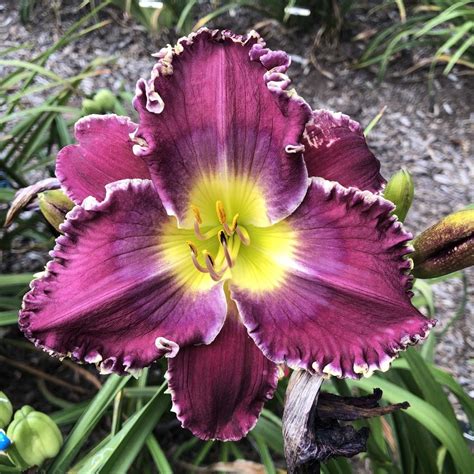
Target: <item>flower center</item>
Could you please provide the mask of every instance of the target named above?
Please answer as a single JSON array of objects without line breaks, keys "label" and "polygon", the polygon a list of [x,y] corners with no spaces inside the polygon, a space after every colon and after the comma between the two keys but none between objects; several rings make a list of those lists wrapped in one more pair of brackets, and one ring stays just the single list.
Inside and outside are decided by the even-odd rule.
[{"label": "flower center", "polygon": [[221,280],[227,270],[234,267],[240,248],[241,244],[246,246],[250,245],[250,237],[246,228],[239,224],[239,213],[234,215],[230,224],[227,221],[227,216],[222,201],[217,200],[215,206],[217,217],[220,224],[204,232],[201,230],[202,222],[202,217],[199,209],[196,205],[191,205],[191,210],[194,217],[194,233],[196,238],[201,241],[206,241],[210,239],[217,238],[219,244],[217,255],[212,256],[207,248],[203,249],[200,256],[198,248],[192,241],[188,240],[187,243],[189,247],[192,261],[196,269],[202,273],[208,273],[215,282]]},{"label": "flower center", "polygon": [[294,255],[298,248],[298,236],[285,220],[272,225],[268,218],[265,196],[257,184],[247,177],[221,175],[204,176],[197,181],[190,192],[187,202],[188,212],[183,222],[177,228],[175,218],[171,218],[162,228],[158,244],[163,256],[164,265],[170,268],[181,284],[196,292],[207,291],[215,286],[216,282],[228,280],[240,288],[260,293],[280,287],[287,277],[289,268],[294,265]]}]

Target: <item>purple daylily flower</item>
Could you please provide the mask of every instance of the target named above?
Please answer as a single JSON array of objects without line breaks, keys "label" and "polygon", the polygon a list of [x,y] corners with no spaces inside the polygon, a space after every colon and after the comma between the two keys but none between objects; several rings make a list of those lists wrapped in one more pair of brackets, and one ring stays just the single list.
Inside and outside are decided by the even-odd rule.
[{"label": "purple daylily flower", "polygon": [[274,394],[280,362],[315,373],[356,378],[387,367],[398,351],[424,337],[434,322],[424,318],[410,303],[410,236],[391,213],[393,205],[377,194],[384,184],[378,161],[369,150],[359,125],[344,115],[312,110],[290,87],[286,71],[290,62],[285,52],[269,50],[255,32],[245,36],[203,29],[160,51],[150,81],[138,81],[134,105],[140,115],[139,125],[116,115],[86,117],[75,125],[78,144],[63,148],[57,159],[57,176],[68,195],[77,205],[67,216],[44,276],[33,282],[20,315],[21,328],[40,348],[98,365],[103,372],[134,372],[163,356],[169,357],[169,386],[177,416],[185,426],[202,439],[238,440],[254,426],[264,403]]}]

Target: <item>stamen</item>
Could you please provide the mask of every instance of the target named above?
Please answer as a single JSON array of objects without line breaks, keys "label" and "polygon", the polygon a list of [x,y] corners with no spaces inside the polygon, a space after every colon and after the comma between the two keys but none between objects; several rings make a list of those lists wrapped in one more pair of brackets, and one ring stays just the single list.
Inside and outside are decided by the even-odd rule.
[{"label": "stamen", "polygon": [[207,240],[207,237],[201,233],[199,223],[196,218],[196,220],[194,222],[194,232],[197,239],[202,240],[202,241]]},{"label": "stamen", "polygon": [[234,262],[230,254],[227,242],[227,238],[224,231],[223,230],[219,231],[218,236],[219,241],[223,248],[224,252],[224,254],[228,267],[231,268],[234,266]]},{"label": "stamen", "polygon": [[229,236],[233,235],[234,232],[232,228],[225,222],[222,225],[223,228],[227,234]]},{"label": "stamen", "polygon": [[208,251],[204,250],[203,253],[206,265],[207,270],[211,277],[214,281],[220,281],[223,275],[227,269],[227,267],[225,267],[219,272],[217,272],[214,266],[214,261]]},{"label": "stamen", "polygon": [[250,244],[250,237],[247,231],[244,227],[238,226],[235,229],[235,231],[239,237],[242,243],[247,246]]},{"label": "stamen", "polygon": [[198,223],[195,221],[194,225],[194,229],[195,235],[198,240],[204,241],[209,239],[215,236],[217,232],[221,229],[221,226],[219,226],[212,228],[206,232],[202,233]]},{"label": "stamen", "polygon": [[196,256],[198,255],[198,250],[195,244],[191,241],[188,241],[186,242],[190,249],[192,253]]},{"label": "stamen", "polygon": [[198,251],[197,246],[196,248],[195,244],[190,241],[186,241],[191,251],[191,256],[193,263],[197,270],[203,273],[209,273],[207,269],[200,264],[197,259]]},{"label": "stamen", "polygon": [[233,218],[231,228],[232,232],[234,232],[237,226],[237,223],[239,218],[239,214],[237,212]]},{"label": "stamen", "polygon": [[202,224],[202,220],[200,212],[198,207],[194,205],[190,205],[191,209],[194,215],[195,220],[198,224]]},{"label": "stamen", "polygon": [[223,225],[226,223],[226,215],[222,201],[218,200],[217,202],[216,200],[216,212],[220,223]]}]

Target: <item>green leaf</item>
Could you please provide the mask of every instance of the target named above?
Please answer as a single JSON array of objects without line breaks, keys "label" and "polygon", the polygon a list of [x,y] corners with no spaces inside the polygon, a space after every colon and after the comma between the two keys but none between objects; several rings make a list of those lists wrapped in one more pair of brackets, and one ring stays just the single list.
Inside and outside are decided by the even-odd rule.
[{"label": "green leaf", "polygon": [[88,406],[90,402],[82,402],[70,407],[59,410],[49,415],[57,425],[68,425],[73,423],[77,421],[81,416],[85,410]]},{"label": "green leaf", "polygon": [[276,424],[265,417],[261,416],[258,421],[251,433],[255,435],[264,439],[268,445],[274,452],[284,456],[283,436],[282,436],[281,425]]},{"label": "green leaf", "polygon": [[461,58],[464,53],[472,46],[474,45],[474,36],[471,36],[464,42],[452,56],[450,60],[443,71],[443,74],[448,75],[456,64]]},{"label": "green leaf", "polygon": [[[453,377],[453,376],[444,370],[428,363],[428,368],[435,379],[438,383],[443,385],[456,396],[463,408],[469,420],[471,426],[474,426],[474,400],[465,392],[463,388]],[[402,370],[410,370],[410,367],[405,359],[397,359],[393,364],[392,368],[395,370],[401,369]]]},{"label": "green leaf", "polygon": [[34,107],[24,110],[4,115],[3,117],[0,117],[0,124],[10,121],[16,120],[20,118],[29,116],[45,112],[63,113],[67,113],[72,114],[79,116],[81,112],[78,108],[64,106],[50,105],[44,105],[42,106]]},{"label": "green leaf", "polygon": [[199,19],[199,21],[194,25],[192,30],[195,31],[204,26],[211,21],[226,13],[230,10],[236,8],[242,7],[245,2],[238,3],[236,2],[231,2],[213,10],[212,12]]},{"label": "green leaf", "polygon": [[413,288],[416,292],[417,290],[423,297],[426,304],[422,305],[427,307],[429,315],[432,316],[435,314],[434,298],[433,291],[430,284],[429,284],[423,280],[417,279],[416,278]]},{"label": "green leaf", "polygon": [[[472,1],[473,0],[463,0],[452,5],[448,8],[444,10],[438,15],[431,20],[425,23],[423,27],[416,34],[417,38],[425,34],[437,26],[443,23],[451,20],[457,17],[465,15],[467,10],[458,10],[458,8],[463,6]],[[466,13],[469,14],[469,11]]]},{"label": "green leaf", "polygon": [[149,451],[151,455],[157,469],[160,474],[173,474],[173,471],[165,455],[156,439],[152,433],[146,438],[146,444]]},{"label": "green leaf", "polygon": [[471,473],[474,469],[474,463],[470,452],[462,435],[459,430],[457,425],[453,426],[447,418],[438,410],[427,402],[395,384],[377,376],[373,376],[369,379],[365,379],[349,382],[352,386],[357,387],[369,393],[373,391],[374,387],[378,387],[382,389],[384,399],[391,403],[396,403],[407,400],[411,406],[404,413],[416,420],[428,429],[449,451],[460,473]]},{"label": "green leaf", "polygon": [[452,425],[456,426],[457,422],[454,411],[448,399],[444,393],[441,386],[437,383],[428,366],[419,353],[413,348],[409,348],[403,355],[403,357],[408,363],[411,369],[411,373],[425,400],[435,407],[449,420]]},{"label": "green leaf", "polygon": [[99,474],[126,474],[129,468],[140,451],[160,418],[169,405],[169,397],[162,395],[168,382],[164,382],[152,398],[140,411],[135,413],[125,424],[123,428],[114,436],[108,442],[108,443],[91,458],[88,463],[84,464],[78,472],[78,474],[88,474],[92,472]]},{"label": "green leaf", "polygon": [[382,117],[386,110],[387,106],[383,106],[379,113],[372,119],[364,130],[364,134],[366,138],[367,137],[375,126],[376,126]]},{"label": "green leaf", "polygon": [[10,325],[17,324],[18,320],[18,311],[1,311],[0,314],[0,326],[5,326]]},{"label": "green leaf", "polygon": [[54,80],[61,83],[64,80],[61,77],[54,73],[49,69],[45,68],[34,63],[25,61],[17,60],[0,60],[0,66],[9,67],[13,67],[17,68],[30,70],[36,72],[36,73]]},{"label": "green leaf", "polygon": [[113,400],[117,392],[121,390],[130,380],[130,376],[121,377],[116,375],[110,375],[101,389],[90,403],[68,436],[61,450],[45,474],[55,474],[59,472],[66,472],[72,462],[94,428],[100,420]]},{"label": "green leaf", "polygon": [[16,192],[16,190],[12,188],[0,188],[0,202],[7,203],[8,203],[13,199]]},{"label": "green leaf", "polygon": [[0,288],[21,286],[24,286],[30,283],[34,278],[34,274],[30,273],[24,273],[20,274],[12,274],[0,275]]},{"label": "green leaf", "polygon": [[273,461],[267,445],[265,437],[256,434],[254,430],[249,436],[254,439],[256,447],[261,459],[262,463],[265,467],[266,474],[276,474],[276,469],[273,463]]}]

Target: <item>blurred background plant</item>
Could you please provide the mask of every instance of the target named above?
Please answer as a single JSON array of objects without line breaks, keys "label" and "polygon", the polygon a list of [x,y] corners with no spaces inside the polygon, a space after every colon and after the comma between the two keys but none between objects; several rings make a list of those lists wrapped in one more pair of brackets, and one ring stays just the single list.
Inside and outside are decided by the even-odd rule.
[{"label": "blurred background plant", "polygon": [[[360,36],[365,50],[357,63],[356,68],[377,67],[380,77],[385,77],[389,67],[408,51],[415,52],[410,71],[425,66],[434,74],[437,65],[443,63],[445,74],[472,68],[473,2],[440,0],[418,2],[390,1],[377,6],[351,1],[214,1],[180,0],[159,2],[131,0],[86,0],[75,6],[76,19],[51,46],[37,54],[33,42],[4,48],[0,53],[0,217],[4,222],[8,207],[18,189],[54,175],[54,161],[58,149],[73,142],[72,130],[74,122],[82,115],[90,113],[130,113],[131,92],[120,88],[95,90],[87,94],[81,86],[85,80],[109,75],[117,57],[97,57],[76,73],[66,77],[55,71],[50,60],[60,51],[109,25],[119,15],[130,17],[152,34],[166,33],[173,37],[228,16],[255,14],[255,19],[276,22],[299,36],[301,31],[310,36],[309,44],[327,33],[333,41],[354,24],[354,11],[372,15],[388,14],[388,23]],[[17,335],[15,328],[21,299],[34,274],[17,263],[27,256],[33,268],[40,267],[58,232],[36,210],[49,196],[44,194],[27,205],[7,231],[0,232],[0,252],[8,272],[0,275],[0,360],[5,370],[29,374],[32,385],[21,389],[33,391],[66,436],[58,456],[42,465],[45,472],[103,473],[140,472],[262,472],[275,473],[284,468],[284,459],[281,421],[287,377],[282,378],[276,396],[266,407],[256,427],[245,440],[237,443],[203,442],[181,429],[170,409],[170,397],[165,391],[165,363],[161,361],[138,378],[97,375],[95,371],[79,367],[65,360],[52,367],[48,356]],[[389,372],[358,381],[342,381],[335,379],[325,383],[323,389],[344,395],[352,393],[369,393],[376,387],[382,388],[385,402],[409,401],[411,409],[381,418],[358,422],[358,427],[367,426],[372,430],[367,453],[360,455],[355,462],[336,458],[323,465],[322,472],[332,474],[369,471],[379,474],[417,473],[472,473],[472,459],[468,444],[473,440],[474,403],[462,385],[446,370],[438,367],[434,361],[438,343],[450,328],[464,315],[468,298],[468,278],[463,271],[441,277],[415,281],[413,303],[431,317],[438,316],[433,288],[447,281],[457,281],[462,290],[458,307],[442,329],[433,332],[420,350],[410,349],[397,360]],[[31,22],[45,1],[21,0],[18,13],[24,23]],[[19,472],[5,456],[0,455],[0,472]],[[63,2],[47,2],[60,23]],[[3,354],[13,354],[18,351],[37,362],[29,364]],[[17,53],[34,50],[26,59],[18,59]],[[405,215],[411,205],[411,199],[403,204]],[[18,402],[12,397],[13,406],[19,410]]]},{"label": "blurred background plant", "polygon": [[385,75],[388,68],[401,53],[414,52],[417,56],[413,65],[409,68],[409,72],[421,67],[429,66],[431,77],[437,65],[444,65],[443,74],[447,75],[452,71],[455,65],[461,65],[470,69],[474,69],[474,3],[470,0],[431,0],[415,2],[406,6],[404,0],[393,0],[375,7],[370,11],[369,15],[381,9],[388,8],[392,4],[398,8],[399,20],[395,20],[392,25],[377,33],[366,49],[356,67],[367,67],[376,64],[381,80]]}]

